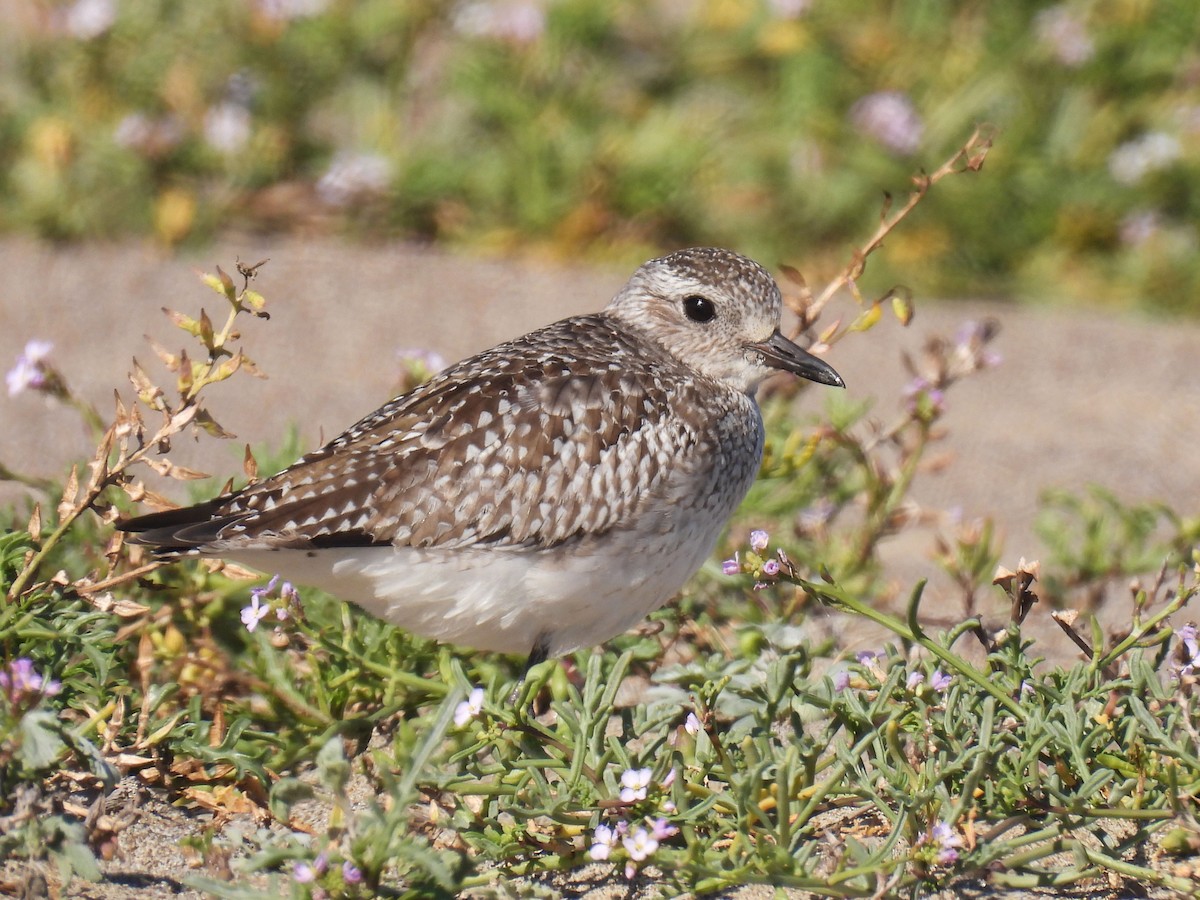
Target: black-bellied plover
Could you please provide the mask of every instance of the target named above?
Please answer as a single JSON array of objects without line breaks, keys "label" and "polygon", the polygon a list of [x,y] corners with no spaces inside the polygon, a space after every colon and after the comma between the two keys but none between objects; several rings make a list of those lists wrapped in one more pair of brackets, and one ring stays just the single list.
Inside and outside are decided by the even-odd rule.
[{"label": "black-bellied plover", "polygon": [[369,415],[337,438],[273,477],[193,507],[136,517],[119,526],[164,557],[217,556],[326,590],[418,635],[484,650],[529,654],[531,663],[610,639],[671,599],[714,549],[719,533],[747,492],[760,466],[765,434],[754,391],[777,368],[829,386],[844,384],[834,369],[780,334],[780,289],[762,266],[731,251],[705,248],[679,251],[643,264],[601,313],[564,319],[463,361]]}]

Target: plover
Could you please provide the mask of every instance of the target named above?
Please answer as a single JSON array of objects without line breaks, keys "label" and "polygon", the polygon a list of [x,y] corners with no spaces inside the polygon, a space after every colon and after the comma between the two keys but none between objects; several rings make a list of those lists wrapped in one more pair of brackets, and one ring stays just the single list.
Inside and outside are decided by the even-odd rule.
[{"label": "plover", "polygon": [[678,251],[643,264],[602,312],[564,319],[464,360],[365,417],[344,433],[273,477],[198,505],[127,520],[118,526],[163,557],[216,556],[328,591],[420,636],[483,650],[528,654],[530,664],[613,638],[671,599],[711,553],[725,523],[747,493],[761,462],[765,434],[754,391],[773,370],[782,369],[825,385],[844,386],[836,371],[780,334],[781,296],[775,281],[760,264],[728,250],[703,248]]}]

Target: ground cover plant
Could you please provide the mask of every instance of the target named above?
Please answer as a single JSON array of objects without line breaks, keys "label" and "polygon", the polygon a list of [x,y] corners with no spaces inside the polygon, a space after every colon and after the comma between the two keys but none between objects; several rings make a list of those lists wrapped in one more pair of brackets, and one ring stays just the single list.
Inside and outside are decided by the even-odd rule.
[{"label": "ground cover plant", "polygon": [[945,0],[696,0],[446,0],[338,2],[331,0],[211,0],[201,6],[162,0],[16,0],[0,41],[0,227],[59,238],[151,233],[167,244],[203,237],[226,225],[271,229],[347,228],[359,235],[401,235],[502,250],[615,256],[636,265],[660,247],[686,244],[735,245],[755,258],[781,260],[803,245],[812,260],[835,260],[883,183],[897,183],[916,163],[942,158],[977,121],[993,121],[1006,137],[989,184],[946,188],[876,264],[880,274],[937,292],[1080,299],[1195,311],[1200,268],[1195,251],[1200,172],[1200,26],[1191,0],[952,3]]},{"label": "ground cover plant", "polygon": [[[1123,508],[1103,492],[1048,503],[1045,528],[1058,538],[1051,560],[999,567],[989,523],[938,521],[939,561],[962,591],[962,612],[930,614],[919,583],[893,616],[877,550],[893,533],[919,524],[907,492],[939,436],[939,421],[958,383],[996,365],[988,322],[929,344],[883,425],[859,405],[834,400],[817,421],[796,421],[787,402],[793,384],[772,385],[765,408],[770,443],[761,479],[731,529],[724,561],[712,561],[678,603],[604,647],[537,668],[510,703],[522,661],[454,651],[404,634],[331,598],[214,562],[160,567],[112,533],[111,521],[137,503],[166,503],[147,482],[148,472],[188,482],[199,475],[170,461],[171,444],[195,429],[220,437],[219,413],[205,405],[209,385],[256,372],[239,332],[248,316],[268,316],[266,301],[250,287],[260,263],[205,277],[224,313],[168,313],[189,342],[186,352],[155,346],[160,366],[136,364],[110,418],[78,403],[46,344],[31,343],[9,375],[9,390],[35,390],[79,406],[99,449],[60,483],[32,482],[36,505],[4,510],[0,558],[0,854],[16,862],[0,878],[61,882],[100,877],[126,822],[106,801],[115,786],[168,798],[204,816],[191,848],[198,864],[190,883],[216,896],[435,896],[471,889],[537,895],[549,879],[597,862],[617,881],[707,893],[759,882],[832,896],[913,896],[970,878],[1002,887],[1107,882],[1194,893],[1200,760],[1200,636],[1189,622],[1200,575],[1200,524],[1156,507]],[[918,177],[906,203],[886,206],[878,227],[839,278],[817,293],[790,270],[790,302],[821,343],[869,339],[880,316],[912,317],[913,301],[903,289],[868,299],[856,287],[867,258],[937,182],[981,167],[989,145],[979,133],[934,174]],[[1084,661],[1042,666],[1029,624],[1051,616],[1080,645]],[[298,448],[245,451],[244,478],[290,463]],[[849,654],[827,621],[875,626],[873,648]],[[1074,611],[1125,603],[1125,626],[1110,634]],[[1010,613],[998,622],[975,613],[985,591],[1005,595]]]}]

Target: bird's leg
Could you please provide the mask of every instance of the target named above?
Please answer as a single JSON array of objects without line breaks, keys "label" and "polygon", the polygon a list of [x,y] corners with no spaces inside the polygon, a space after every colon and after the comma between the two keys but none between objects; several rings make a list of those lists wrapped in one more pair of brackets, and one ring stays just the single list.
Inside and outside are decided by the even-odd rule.
[{"label": "bird's leg", "polygon": [[533,668],[549,659],[547,636],[543,635],[536,640],[527,660],[521,675],[516,684],[510,697],[510,705],[516,706],[529,675]]}]

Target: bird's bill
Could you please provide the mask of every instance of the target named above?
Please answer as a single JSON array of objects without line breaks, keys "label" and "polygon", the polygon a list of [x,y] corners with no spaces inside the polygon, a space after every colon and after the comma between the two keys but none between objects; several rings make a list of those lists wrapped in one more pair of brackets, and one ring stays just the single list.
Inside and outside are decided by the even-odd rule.
[{"label": "bird's bill", "polygon": [[830,386],[846,387],[842,377],[827,363],[801,348],[787,338],[777,329],[767,340],[746,345],[747,347],[760,353],[769,366],[791,372],[806,379]]}]

